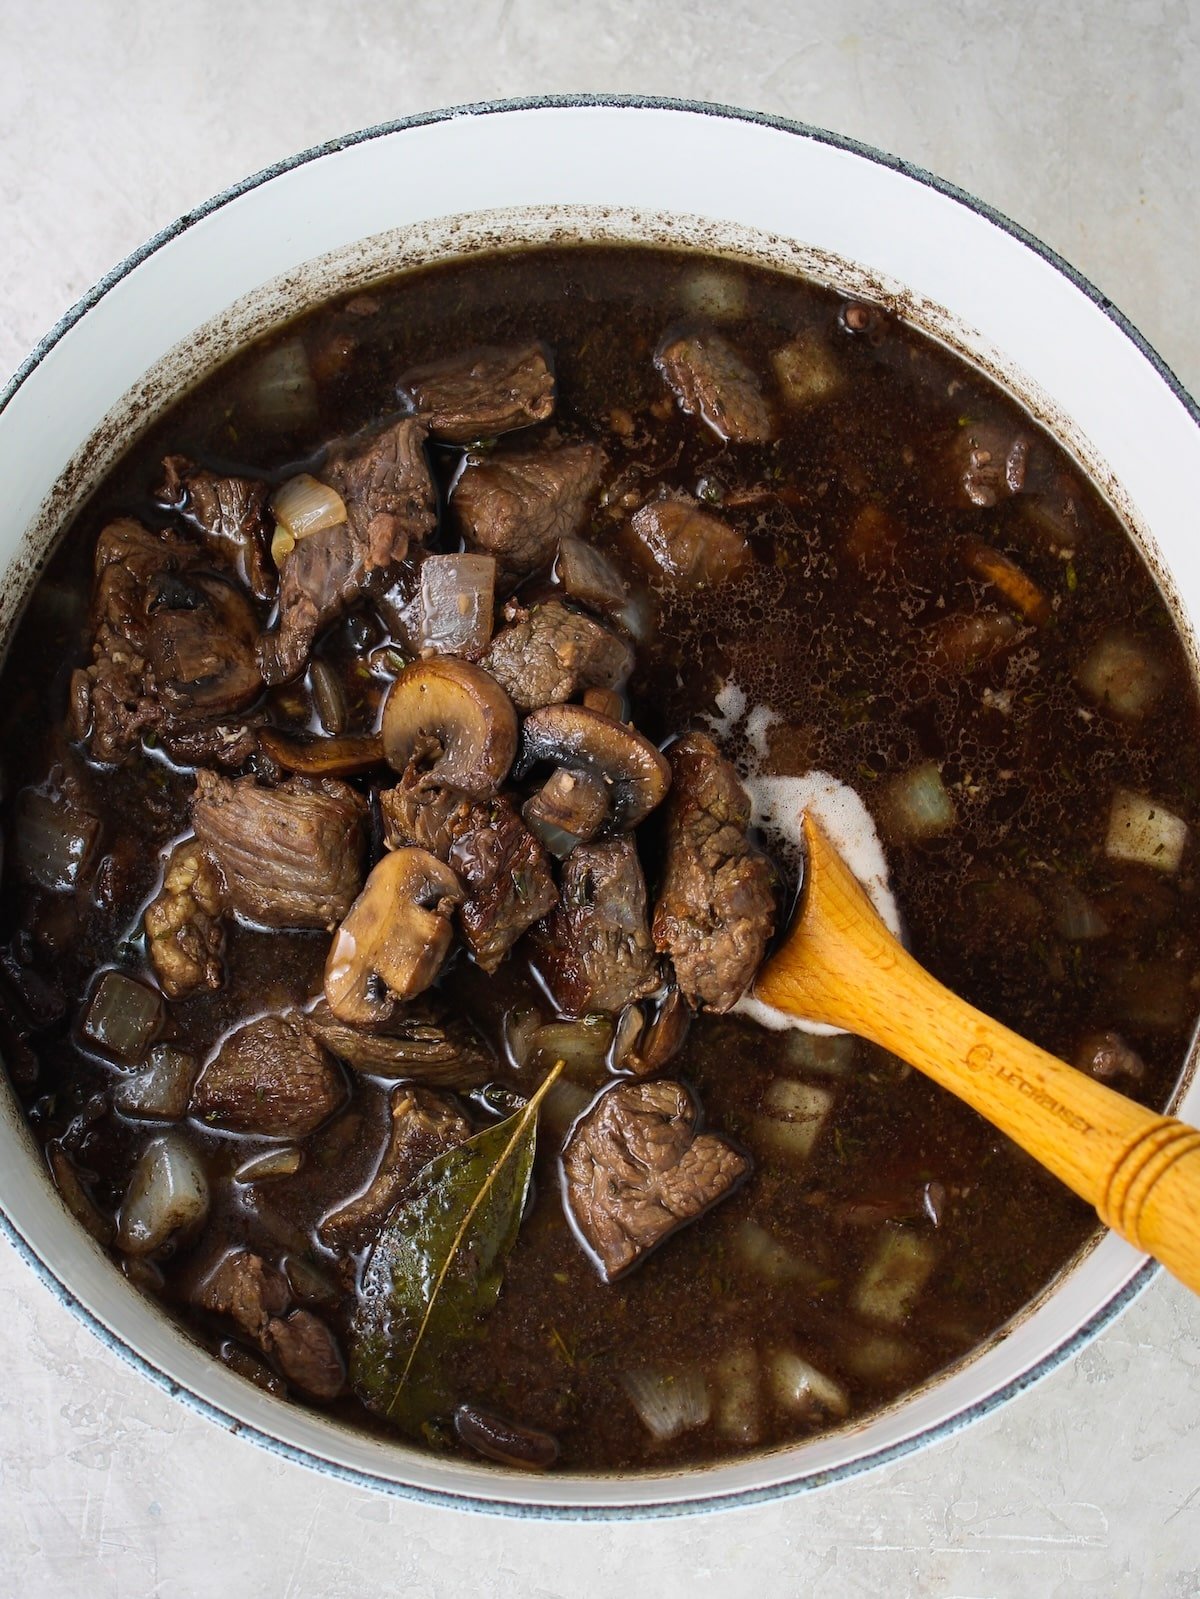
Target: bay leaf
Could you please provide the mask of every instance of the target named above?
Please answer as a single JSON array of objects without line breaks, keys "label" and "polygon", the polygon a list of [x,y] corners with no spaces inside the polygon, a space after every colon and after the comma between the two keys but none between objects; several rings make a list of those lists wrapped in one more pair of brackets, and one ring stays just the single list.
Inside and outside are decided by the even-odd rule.
[{"label": "bay leaf", "polygon": [[449,1406],[453,1388],[451,1367],[455,1347],[477,1336],[501,1289],[505,1265],[519,1230],[531,1180],[539,1106],[563,1067],[559,1061],[526,1104],[506,1120],[487,1128],[428,1164],[390,1213],[365,1265],[350,1341],[350,1377],[355,1388],[367,1404],[410,1431]]}]

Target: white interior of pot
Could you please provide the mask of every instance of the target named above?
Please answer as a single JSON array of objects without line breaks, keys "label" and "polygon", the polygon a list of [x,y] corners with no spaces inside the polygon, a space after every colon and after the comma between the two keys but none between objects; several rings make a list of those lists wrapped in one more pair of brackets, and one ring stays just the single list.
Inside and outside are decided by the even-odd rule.
[{"label": "white interior of pot", "polygon": [[[676,110],[586,106],[514,110],[400,129],[297,166],[209,211],[119,279],[43,353],[0,415],[0,558],[9,573],[0,598],[0,624],[8,630],[47,548],[88,490],[156,411],[198,380],[236,345],[342,290],[443,255],[542,240],[625,239],[720,249],[894,304],[911,321],[978,361],[1047,422],[1122,513],[1162,580],[1196,658],[1189,617],[1200,616],[1200,561],[1191,542],[1192,484],[1200,478],[1200,434],[1186,408],[1125,333],[1067,277],[989,220],[922,183],[862,156],[771,126]],[[495,1509],[533,1506],[605,1509],[725,1501],[823,1481],[880,1460],[916,1439],[939,1435],[1039,1369],[1129,1291],[1143,1257],[1109,1234],[1004,1336],[888,1411],[794,1448],[703,1470],[628,1478],[532,1477],[443,1460],[357,1433],[256,1390],[195,1346],[129,1285],[59,1204],[8,1089],[0,1114],[0,1205],[33,1258],[115,1339],[115,1346],[221,1419],[301,1457],[417,1493],[490,1501]],[[1180,1107],[1195,1120],[1200,1091],[1192,1084]]]}]

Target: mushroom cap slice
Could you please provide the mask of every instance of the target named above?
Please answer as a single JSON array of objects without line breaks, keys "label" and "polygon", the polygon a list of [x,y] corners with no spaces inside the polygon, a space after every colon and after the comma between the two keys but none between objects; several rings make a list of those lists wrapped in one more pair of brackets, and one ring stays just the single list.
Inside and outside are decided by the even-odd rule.
[{"label": "mushroom cap slice", "polygon": [[331,1012],[341,1021],[362,1027],[387,1021],[396,1002],[404,1002],[423,992],[435,979],[448,952],[452,938],[451,913],[464,896],[462,886],[451,868],[423,850],[404,848],[389,853],[373,868],[363,889],[334,935],[325,966],[324,990]]},{"label": "mushroom cap slice", "polygon": [[414,758],[422,768],[421,783],[453,787],[477,799],[490,799],[508,774],[517,748],[517,725],[515,707],[499,683],[484,669],[454,657],[437,657],[410,663],[393,683],[384,706],[381,729],[385,758],[397,771],[404,772]]},{"label": "mushroom cap slice", "polygon": [[611,794],[613,830],[634,828],[663,800],[671,783],[670,763],[648,739],[626,724],[584,705],[558,704],[538,709],[525,718],[516,775],[521,776],[543,761],[560,768],[586,772],[602,779]]}]

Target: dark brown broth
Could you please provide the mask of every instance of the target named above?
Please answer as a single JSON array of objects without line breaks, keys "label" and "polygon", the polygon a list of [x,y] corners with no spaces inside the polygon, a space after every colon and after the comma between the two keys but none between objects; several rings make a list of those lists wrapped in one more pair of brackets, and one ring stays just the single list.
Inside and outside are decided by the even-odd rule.
[{"label": "dark brown broth", "polygon": [[[154,1130],[122,1120],[107,1104],[114,1070],[78,1049],[73,1028],[92,971],[114,962],[143,970],[139,917],[160,870],[156,851],[185,830],[190,778],[154,757],[113,771],[86,766],[61,733],[69,671],[85,657],[84,617],[95,533],[116,512],[163,523],[150,497],[162,454],[181,450],[211,466],[280,478],[334,435],[350,433],[394,409],[394,380],[407,365],[477,343],[540,336],[556,350],[560,428],[602,437],[634,496],[663,481],[718,504],[739,487],[790,492],[726,514],[751,537],[757,562],[747,580],[662,605],[659,632],[632,684],[632,719],[657,740],[701,722],[727,679],[775,713],[766,768],[782,775],[820,766],[872,798],[889,775],[933,757],[955,795],[960,824],[943,839],[891,849],[893,880],[917,956],[955,990],[1048,1048],[1069,1057],[1087,1028],[1118,1028],[1149,1066],[1136,1097],[1162,1106],[1183,1062],[1195,1012],[1196,884],[1190,857],[1173,880],[1108,862],[1102,848],[1113,786],[1145,790],[1192,822],[1200,789],[1200,718],[1182,649],[1154,582],[1113,514],[1045,435],[984,377],[895,321],[877,343],[845,332],[834,294],[783,275],[741,268],[752,315],[727,329],[755,368],[769,373],[771,350],[804,328],[817,331],[847,375],[840,394],[795,416],[778,447],[730,447],[668,406],[651,358],[696,258],[641,249],[580,248],[487,258],[411,274],[373,291],[379,309],[364,317],[334,301],[292,328],[314,353],[353,339],[353,357],[320,387],[321,414],[301,436],[246,432],[240,398],[255,351],[242,354],[157,420],[74,522],[29,605],[5,674],[1,722],[8,798],[60,760],[76,770],[107,821],[106,846],[117,862],[111,905],[56,899],[6,882],[1,938],[32,934],[36,966],[60,979],[71,1001],[66,1023],[37,1037],[38,1080],[18,1085],[39,1138],[64,1137],[103,1207],[117,1207],[134,1157]],[[793,1074],[789,1040],[740,1019],[702,1017],[670,1071],[693,1085],[711,1123],[757,1155],[752,1180],[619,1284],[602,1285],[563,1217],[553,1139],[540,1142],[536,1197],[512,1257],[498,1307],[456,1371],[461,1395],[556,1434],[568,1469],[651,1467],[706,1460],[736,1449],[709,1425],[655,1446],[621,1389],[622,1373],[713,1365],[730,1348],[793,1348],[845,1387],[857,1415],[888,1401],[973,1348],[1041,1291],[1095,1229],[1091,1212],[960,1104],[865,1044],[837,1090],[834,1124],[803,1167],[755,1148],[754,1115],[774,1074]],[[326,1259],[312,1233],[322,1214],[368,1179],[385,1137],[386,1092],[359,1078],[349,1107],[313,1137],[297,1177],[235,1192],[227,1178],[259,1142],[191,1128],[210,1165],[215,1199],[208,1237],[244,1241],[272,1259],[290,1251]],[[986,597],[951,552],[965,532],[1003,548],[1061,605],[1052,624],[1012,654],[960,678],[930,671],[918,629]],[[940,1219],[901,1217],[935,1241],[939,1263],[906,1324],[895,1331],[899,1358],[869,1379],[848,1355],[873,1333],[849,1309],[851,1292],[886,1223],[837,1219],[846,1204],[916,1192],[928,1181],[944,1189]],[[173,1006],[174,1034],[201,1058],[239,1019],[310,997],[320,983],[324,936],[233,932],[224,991]],[[949,510],[933,486],[935,458],[963,419],[1008,422],[1036,438],[1036,493],[988,510]],[[1072,672],[1090,645],[1115,622],[1154,642],[1173,664],[1173,687],[1140,725],[1082,715]],[[1110,936],[1088,946],[1062,939],[1038,894],[1056,871],[1112,908]],[[488,991],[460,961],[444,983],[497,1038],[503,1009],[537,994],[526,971],[512,968]],[[897,558],[872,576],[846,550],[855,517],[867,501],[893,512],[905,534]],[[737,1238],[748,1218],[776,1234],[811,1270],[804,1283],[768,1283],[746,1266]],[[321,652],[346,673],[359,725],[371,720],[381,685],[353,671],[363,641],[351,622],[336,629]],[[163,1302],[213,1350],[230,1331],[186,1308],[194,1256],[163,1262]],[[1061,499],[1067,483],[1079,526],[1068,560],[1030,511],[1038,496]],[[820,1425],[767,1406],[760,1444],[780,1445]],[[278,721],[303,727],[310,707],[296,688],[272,696]],[[612,545],[625,517],[618,507],[597,514],[592,536]],[[636,437],[625,445],[610,430],[614,405],[636,418]],[[1145,1001],[1146,973],[1166,987],[1177,1015]],[[334,1408],[360,1425],[379,1425],[349,1397]],[[445,483],[459,452],[442,449],[435,460]],[[528,1075],[501,1068],[497,1075],[528,1092]],[[345,1333],[352,1299],[333,1313]]]}]

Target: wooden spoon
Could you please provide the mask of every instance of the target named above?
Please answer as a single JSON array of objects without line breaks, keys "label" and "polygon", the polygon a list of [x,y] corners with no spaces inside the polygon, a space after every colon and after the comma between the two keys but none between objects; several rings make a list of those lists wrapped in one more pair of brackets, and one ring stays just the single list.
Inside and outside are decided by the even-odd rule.
[{"label": "wooden spoon", "polygon": [[857,880],[817,823],[805,815],[806,868],[802,907],[783,945],[761,970],[753,989],[759,999],[785,1012],[848,1030],[883,1046],[965,1101],[1094,1207],[1102,1220],[1138,1248],[1153,1255],[1193,1291],[1200,1292],[1200,1131],[1135,1103],[1006,1029],[940,985],[907,953],[883,923]]}]

